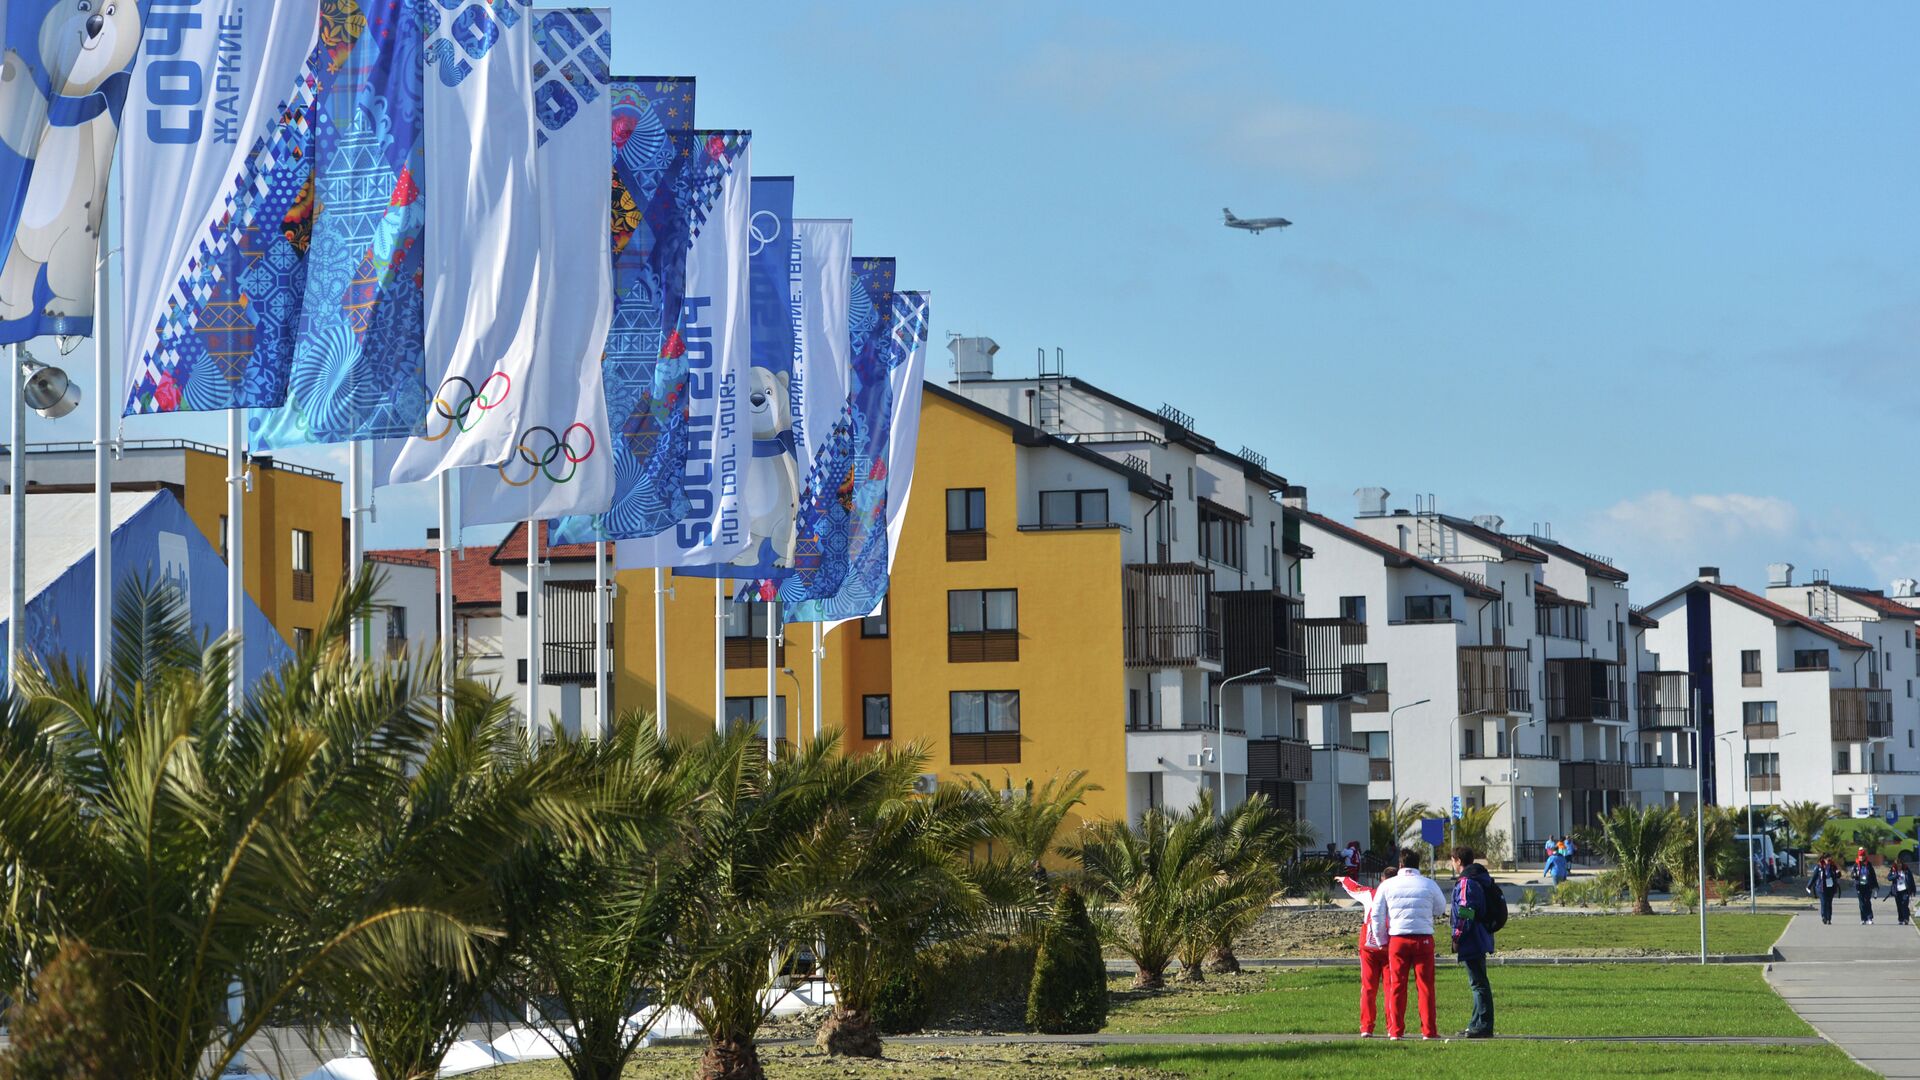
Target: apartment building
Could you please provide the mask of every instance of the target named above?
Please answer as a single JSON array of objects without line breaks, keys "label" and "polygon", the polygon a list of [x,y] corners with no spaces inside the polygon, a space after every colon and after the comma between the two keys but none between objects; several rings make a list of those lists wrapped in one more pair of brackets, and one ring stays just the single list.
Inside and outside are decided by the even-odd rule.
[{"label": "apartment building", "polygon": [[1908,813],[1920,797],[1920,771],[1898,771],[1904,757],[1909,770],[1920,763],[1920,751],[1913,748],[1920,707],[1905,696],[1909,676],[1916,672],[1913,613],[1905,606],[1874,591],[1836,586],[1823,580],[1795,586],[1790,564],[1776,564],[1766,597],[1722,581],[1718,568],[1704,566],[1696,580],[1648,605],[1645,612],[1659,622],[1645,637],[1661,668],[1686,675],[1692,705],[1697,705],[1706,801],[1727,805],[1766,804],[1808,800],[1830,802],[1846,813],[1866,813],[1894,806]]}]

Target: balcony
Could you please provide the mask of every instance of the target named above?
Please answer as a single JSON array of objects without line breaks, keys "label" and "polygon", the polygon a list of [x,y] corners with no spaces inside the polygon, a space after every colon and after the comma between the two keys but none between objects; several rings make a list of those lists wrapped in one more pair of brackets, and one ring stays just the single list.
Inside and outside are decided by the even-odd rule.
[{"label": "balcony", "polygon": [[1266,780],[1286,782],[1305,782],[1312,779],[1312,750],[1305,740],[1281,738],[1250,739],[1247,744],[1247,775],[1250,780]]},{"label": "balcony", "polygon": [[1860,742],[1891,735],[1892,719],[1891,689],[1835,688],[1831,690],[1831,736],[1834,742]]},{"label": "balcony", "polygon": [[1123,569],[1123,633],[1125,665],[1136,668],[1169,668],[1194,667],[1218,672],[1222,664],[1222,611],[1219,597],[1212,592],[1213,571],[1191,563],[1130,564]]},{"label": "balcony", "polygon": [[950,764],[957,765],[1020,764],[1020,732],[950,733]]},{"label": "balcony", "polygon": [[946,546],[947,562],[975,561],[985,561],[987,557],[987,533],[983,530],[968,530],[946,532]]},{"label": "balcony", "polygon": [[1309,697],[1330,699],[1365,694],[1367,690],[1367,676],[1363,658],[1368,629],[1364,623],[1340,618],[1318,618],[1300,620],[1306,655],[1306,682]]},{"label": "balcony", "polygon": [[1303,638],[1302,601],[1275,590],[1234,590],[1217,594],[1222,616],[1224,659],[1223,674],[1232,677],[1264,667],[1271,671],[1262,681],[1287,681],[1305,686],[1307,665]]},{"label": "balcony", "polygon": [[1621,792],[1631,787],[1631,770],[1625,761],[1579,761],[1575,762],[1562,762],[1560,766],[1560,785],[1563,789]]},{"label": "balcony", "polygon": [[1642,673],[1639,680],[1637,716],[1640,730],[1690,730],[1694,725],[1690,704],[1689,676],[1687,672],[1654,671]]},{"label": "balcony", "polygon": [[1459,650],[1460,682],[1460,714],[1523,714],[1531,712],[1530,667],[1526,649],[1497,645],[1461,646]]},{"label": "balcony", "polygon": [[1586,658],[1551,658],[1546,661],[1546,717],[1549,722],[1621,722],[1625,720],[1625,704],[1619,697],[1620,689],[1616,682],[1617,667],[1608,662]]},{"label": "balcony", "polygon": [[[594,650],[595,646],[593,581],[549,581],[542,586],[541,618],[542,622],[541,679],[542,684],[592,686],[595,678]],[[765,643],[763,639],[759,644],[764,667]]]}]

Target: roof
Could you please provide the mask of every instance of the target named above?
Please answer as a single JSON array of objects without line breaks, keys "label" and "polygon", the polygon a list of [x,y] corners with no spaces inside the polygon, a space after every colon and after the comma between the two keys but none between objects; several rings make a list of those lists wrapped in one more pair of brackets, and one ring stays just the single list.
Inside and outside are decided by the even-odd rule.
[{"label": "roof", "polygon": [[[94,513],[95,499],[92,493],[34,493],[26,494],[28,528],[25,585],[27,598],[34,598],[95,550]],[[113,491],[110,511],[113,530],[118,530],[157,498],[173,498],[159,490],[140,492]],[[0,565],[6,565],[11,556],[11,530],[0,530]],[[0,613],[11,603],[11,581],[0,573]]]},{"label": "roof", "polygon": [[1831,626],[1735,586],[1706,581],[1696,580],[1647,605],[1648,609],[1656,608],[1679,596],[1695,591],[1702,591],[1721,597],[1770,619],[1778,626],[1792,626],[1812,632],[1849,649],[1871,650],[1872,646]]},{"label": "roof", "polygon": [[[492,552],[490,560],[494,565],[523,564],[527,561],[526,522],[517,522]],[[549,561],[569,561],[594,558],[595,545],[591,543],[548,545],[550,521],[542,519],[539,523],[542,558]],[[610,543],[608,549],[610,558],[614,547]]]},{"label": "roof", "polygon": [[1629,626],[1645,629],[1658,628],[1659,621],[1646,614],[1641,610],[1636,608],[1629,611]]},{"label": "roof", "polygon": [[1830,585],[1833,590],[1876,611],[1883,617],[1907,620],[1920,620],[1920,610],[1902,604],[1886,596],[1883,591],[1848,586]]},{"label": "roof", "polygon": [[1536,582],[1533,587],[1533,591],[1536,601],[1543,602],[1555,606],[1564,606],[1585,607],[1589,606],[1585,601],[1563,595],[1556,590],[1544,583]]},{"label": "roof", "polygon": [[1288,507],[1284,512],[1289,515],[1297,515],[1300,519],[1340,538],[1380,554],[1385,564],[1391,567],[1417,569],[1461,587],[1468,595],[1497,600],[1502,594],[1480,582],[1404,551],[1392,545],[1328,518],[1310,511]]},{"label": "roof", "polygon": [[1548,561],[1548,557],[1542,552],[1516,539],[1479,525],[1470,520],[1444,514],[1436,514],[1437,518],[1461,533],[1475,538],[1496,548],[1505,558],[1544,563]]},{"label": "roof", "polygon": [[[483,608],[500,606],[502,597],[501,574],[498,564],[462,547],[452,552],[453,590],[456,607]],[[372,549],[365,554],[368,561],[393,565],[432,569],[438,567],[438,550],[434,548]],[[438,589],[438,573],[434,575],[436,594]],[[525,550],[522,544],[521,557],[523,561]]]},{"label": "roof", "polygon": [[[1167,499],[1173,496],[1169,486],[1147,474],[1114,461],[1084,446],[1068,442],[1041,429],[1028,425],[958,393],[932,383],[924,383],[923,391],[991,420],[1008,429],[1017,445],[1057,448],[1089,462],[1117,473],[1125,478],[1131,491],[1153,499]],[[523,540],[520,558],[525,556]]]},{"label": "roof", "polygon": [[1580,566],[1591,576],[1611,581],[1623,583],[1629,580],[1628,573],[1600,559],[1545,538],[1527,535],[1524,540],[1530,546]]}]

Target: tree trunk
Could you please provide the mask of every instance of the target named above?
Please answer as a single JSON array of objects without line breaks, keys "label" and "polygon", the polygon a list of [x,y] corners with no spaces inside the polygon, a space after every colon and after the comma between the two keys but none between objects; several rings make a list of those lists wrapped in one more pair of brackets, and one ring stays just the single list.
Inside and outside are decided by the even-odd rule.
[{"label": "tree trunk", "polygon": [[1183,983],[1196,984],[1205,982],[1205,963],[1203,958],[1197,957],[1192,959],[1182,958],[1179,978]]},{"label": "tree trunk", "polygon": [[1136,962],[1136,972],[1132,985],[1133,989],[1150,990],[1156,990],[1163,989],[1165,985],[1164,964],[1151,968]]},{"label": "tree trunk", "polygon": [[1231,946],[1223,946],[1214,950],[1208,962],[1208,969],[1212,972],[1218,974],[1239,974],[1242,969],[1236,953]]},{"label": "tree trunk", "polygon": [[1650,915],[1655,913],[1647,893],[1637,893],[1634,898],[1633,915]]},{"label": "tree trunk", "polygon": [[698,1069],[699,1080],[765,1080],[765,1074],[757,1052],[757,1046],[751,1038],[744,1039],[711,1040],[703,1053]]},{"label": "tree trunk", "polygon": [[816,1040],[817,1046],[832,1055],[872,1058],[881,1058],[883,1051],[881,1035],[869,1011],[861,1009],[844,1009],[837,1004],[820,1028]]}]

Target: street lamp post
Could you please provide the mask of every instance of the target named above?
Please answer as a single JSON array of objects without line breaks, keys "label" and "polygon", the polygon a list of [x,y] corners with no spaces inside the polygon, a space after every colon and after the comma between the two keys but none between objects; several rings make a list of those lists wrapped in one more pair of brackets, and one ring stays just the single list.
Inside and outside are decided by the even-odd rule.
[{"label": "street lamp post", "polygon": [[1271,673],[1271,667],[1262,667],[1224,679],[1220,685],[1222,696],[1216,707],[1218,711],[1218,743],[1217,748],[1219,784],[1219,803],[1217,811],[1223,818],[1225,813],[1226,793],[1225,725],[1224,692],[1227,686],[1237,681]]},{"label": "street lamp post", "polygon": [[1513,831],[1511,847],[1514,867],[1517,871],[1521,863],[1519,850],[1522,842],[1519,827],[1518,803],[1521,790],[1520,775],[1520,752],[1517,735],[1524,728],[1544,725],[1544,717],[1532,717],[1524,722],[1516,725],[1510,730],[1508,751],[1511,766],[1510,779],[1510,824]]},{"label": "street lamp post", "polygon": [[[1744,723],[1740,734],[1743,750],[1742,777],[1746,806],[1747,848],[1749,867],[1749,890],[1750,914],[1757,913],[1757,872],[1755,862],[1755,830],[1754,825],[1750,741]],[[1776,733],[1775,739],[1791,736],[1794,732]],[[1721,740],[1732,739],[1732,732],[1716,737]]]},{"label": "street lamp post", "polygon": [[[1400,711],[1431,703],[1431,699],[1425,698],[1391,709],[1389,715],[1389,777],[1390,785],[1389,818],[1398,812],[1397,790],[1397,741],[1395,724]],[[1398,836],[1394,842],[1398,844]]]},{"label": "street lamp post", "polygon": [[1877,814],[1879,810],[1877,802],[1877,777],[1878,767],[1877,756],[1872,752],[1875,744],[1890,741],[1891,736],[1884,736],[1867,740],[1866,744],[1864,764],[1868,774],[1868,807]]}]

